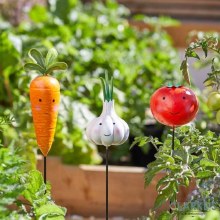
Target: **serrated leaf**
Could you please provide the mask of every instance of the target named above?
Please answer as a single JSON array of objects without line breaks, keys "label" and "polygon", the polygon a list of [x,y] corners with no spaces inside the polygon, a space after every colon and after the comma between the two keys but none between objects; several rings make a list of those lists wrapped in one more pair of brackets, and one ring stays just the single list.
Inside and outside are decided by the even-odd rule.
[{"label": "serrated leaf", "polygon": [[162,177],[158,182],[156,186],[157,191],[158,191],[160,187],[164,185],[166,183],[170,181],[170,177],[168,176],[164,176],[166,177]]},{"label": "serrated leaf", "polygon": [[35,212],[37,217],[39,217],[43,215],[50,216],[65,216],[66,212],[66,209],[63,208],[54,204],[48,204],[44,205],[38,208],[36,208]]},{"label": "serrated leaf", "polygon": [[207,57],[208,53],[208,47],[207,42],[204,42],[202,45],[202,49],[205,55],[205,59]]},{"label": "serrated leaf", "polygon": [[24,69],[27,71],[37,71],[43,74],[45,73],[45,69],[43,68],[39,65],[35,63],[27,63],[24,65]]},{"label": "serrated leaf", "polygon": [[45,61],[46,66],[48,67],[52,65],[56,59],[58,55],[57,50],[55,48],[51,48],[48,52],[46,56],[46,60]]},{"label": "serrated leaf", "polygon": [[190,57],[192,57],[200,60],[200,58],[196,52],[192,50],[191,50],[187,52],[187,56]]},{"label": "serrated leaf", "polygon": [[161,194],[162,195],[158,195],[155,201],[154,206],[155,209],[160,207],[162,205],[167,201],[167,197]]},{"label": "serrated leaf", "polygon": [[206,178],[207,178],[215,176],[215,173],[212,171],[207,170],[205,171],[199,171],[196,176],[196,178],[201,178],[199,179]]},{"label": "serrated leaf", "polygon": [[218,164],[213,161],[206,158],[204,158],[200,160],[200,166],[211,167],[215,167],[220,166]]},{"label": "serrated leaf", "polygon": [[35,63],[39,65],[43,68],[45,67],[45,64],[43,55],[38,50],[33,48],[33,49],[30,50],[28,54],[29,56],[33,61]]},{"label": "serrated leaf", "polygon": [[157,220],[172,220],[173,219],[172,214],[167,211],[166,211],[162,213],[158,216]]},{"label": "serrated leaf", "polygon": [[160,192],[159,196],[157,196],[154,206],[154,208],[158,208],[171,197],[174,195],[174,186],[175,186],[174,182],[170,182],[167,184],[168,185],[164,187],[163,190],[160,191],[159,194]]},{"label": "serrated leaf", "polygon": [[145,186],[149,185],[152,180],[157,173],[166,168],[166,166],[164,165],[160,165],[153,167],[150,169],[149,168],[145,174]]},{"label": "serrated leaf", "polygon": [[46,74],[49,74],[56,70],[66,70],[67,68],[67,64],[63,62],[57,62],[48,67],[47,71],[46,69]]},{"label": "serrated leaf", "polygon": [[188,66],[187,60],[183,60],[183,61],[181,65],[180,70],[182,70],[182,73],[183,77],[188,84],[191,85],[190,79],[189,75]]}]

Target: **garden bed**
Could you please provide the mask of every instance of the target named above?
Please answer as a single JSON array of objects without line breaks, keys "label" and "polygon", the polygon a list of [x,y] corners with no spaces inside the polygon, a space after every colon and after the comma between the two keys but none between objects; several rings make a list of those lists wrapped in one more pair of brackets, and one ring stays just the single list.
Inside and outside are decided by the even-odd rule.
[{"label": "garden bed", "polygon": [[[99,217],[105,217],[105,166],[90,166],[86,165],[74,166],[66,165],[62,164],[60,159],[56,157],[49,157],[47,162],[48,168],[48,179],[52,185],[52,197],[57,204],[64,206],[68,209],[68,214],[77,215],[88,217],[92,216]],[[156,184],[163,174],[164,173],[158,174],[148,187],[144,188],[144,178],[145,168],[118,166],[109,166],[109,212],[111,217],[121,217],[132,218],[147,215],[149,210],[153,208],[154,202],[157,195],[156,188]],[[179,194],[179,202],[185,202],[188,193],[192,188],[190,189],[183,188]],[[43,171],[43,161],[41,158],[38,162],[38,169]],[[168,204],[165,204],[161,209],[168,209]]]}]

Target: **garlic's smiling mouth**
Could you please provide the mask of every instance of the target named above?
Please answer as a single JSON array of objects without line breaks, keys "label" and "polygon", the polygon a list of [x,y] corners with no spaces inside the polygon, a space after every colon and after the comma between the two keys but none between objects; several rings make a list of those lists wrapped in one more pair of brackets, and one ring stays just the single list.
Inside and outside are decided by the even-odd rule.
[{"label": "garlic's smiling mouth", "polygon": [[104,136],[110,136],[111,134],[106,135],[105,133]]}]

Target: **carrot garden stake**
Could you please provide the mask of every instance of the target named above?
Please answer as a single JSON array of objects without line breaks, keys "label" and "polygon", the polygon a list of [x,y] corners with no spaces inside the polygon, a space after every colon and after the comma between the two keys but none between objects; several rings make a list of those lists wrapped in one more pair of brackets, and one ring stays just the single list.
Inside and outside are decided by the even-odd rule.
[{"label": "carrot garden stake", "polygon": [[46,184],[46,158],[51,147],[53,142],[56,125],[58,112],[58,108],[60,100],[60,87],[59,83],[55,78],[49,75],[55,70],[65,70],[67,67],[66,63],[62,62],[56,62],[57,55],[57,51],[54,49],[50,49],[47,54],[45,59],[39,51],[35,49],[31,49],[29,52],[29,56],[33,62],[25,64],[24,68],[28,71],[32,70],[37,71],[43,75],[37,77],[33,79],[30,85],[30,99],[34,125],[37,143],[44,157],[44,180]]},{"label": "carrot garden stake", "polygon": [[88,125],[86,130],[86,134],[89,140],[94,143],[98,145],[104,145],[106,148],[106,220],[108,220],[108,147],[112,145],[120,145],[124,143],[128,139],[129,133],[129,128],[126,122],[119,117],[116,113],[114,109],[113,90],[113,77],[109,81],[107,73],[105,79],[101,78],[103,89],[104,98],[103,109],[101,115],[97,118],[93,119]]}]

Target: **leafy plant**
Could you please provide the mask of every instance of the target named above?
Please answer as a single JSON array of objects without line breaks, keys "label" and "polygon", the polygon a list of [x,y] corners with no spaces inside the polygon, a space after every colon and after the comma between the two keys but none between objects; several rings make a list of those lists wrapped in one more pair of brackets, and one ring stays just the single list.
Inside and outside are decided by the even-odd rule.
[{"label": "leafy plant", "polygon": [[[55,219],[60,220],[64,219],[66,209],[59,206],[54,203],[51,198],[50,193],[50,184],[45,185],[41,174],[38,170],[33,170],[29,171],[27,164],[28,162],[21,157],[18,153],[18,149],[11,147],[6,148],[2,146],[0,141],[0,192],[0,219],[10,220],[13,219]],[[7,122],[11,122],[11,118],[7,116],[0,120],[0,126],[4,125],[6,121]]]},{"label": "leafy plant", "polygon": [[[180,186],[188,187],[190,183],[193,179],[196,179],[197,189],[202,191],[202,184],[210,178],[218,178],[220,171],[220,150],[219,146],[220,142],[220,137],[210,131],[203,134],[192,126],[186,126],[175,129],[174,149],[172,149],[172,137],[169,133],[163,143],[159,142],[157,138],[147,137],[138,137],[133,144],[138,144],[142,147],[149,142],[153,144],[157,150],[157,153],[155,154],[156,160],[148,164],[148,168],[145,175],[145,186],[149,185],[154,177],[160,172],[163,171],[164,175],[158,182],[156,186],[158,193],[154,206],[155,209],[160,207],[165,202],[169,200],[171,205],[172,212],[172,216],[176,216],[181,209],[180,203],[178,205],[177,197]],[[213,198],[212,208],[219,208],[219,198],[215,190],[210,190],[209,195],[198,201],[202,203],[197,208],[205,207],[205,202],[208,203],[207,199]],[[202,209],[199,211],[208,211],[203,209]]]}]

